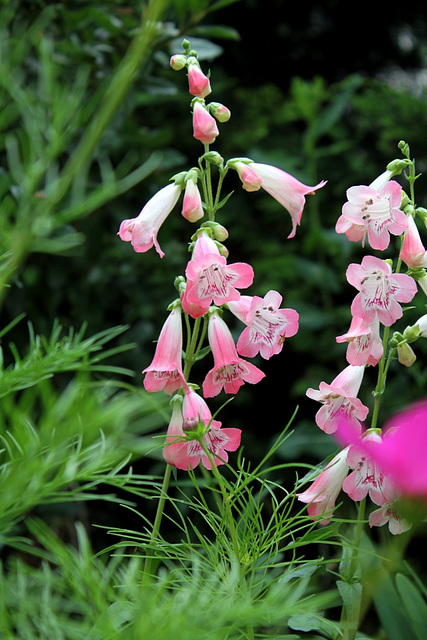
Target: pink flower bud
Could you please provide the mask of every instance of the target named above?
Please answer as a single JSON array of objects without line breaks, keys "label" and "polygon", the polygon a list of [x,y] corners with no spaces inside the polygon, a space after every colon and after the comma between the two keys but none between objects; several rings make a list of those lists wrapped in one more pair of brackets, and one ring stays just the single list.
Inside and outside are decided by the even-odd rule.
[{"label": "pink flower bud", "polygon": [[204,98],[211,93],[211,88],[209,79],[201,70],[198,64],[190,64],[189,67],[188,72],[189,90],[190,94],[199,98]]},{"label": "pink flower bud", "polygon": [[207,145],[213,143],[215,139],[219,134],[215,119],[209,114],[207,110],[200,102],[196,101],[193,108],[193,134],[194,138]]},{"label": "pink flower bud", "polygon": [[174,70],[178,71],[182,69],[186,66],[186,56],[185,56],[181,54],[176,54],[171,57],[170,61],[170,65]]},{"label": "pink flower bud", "polygon": [[220,103],[216,102],[211,102],[213,103],[209,103],[209,110],[212,114],[218,121],[222,123],[226,122],[230,119],[231,115],[230,111],[227,107]]},{"label": "pink flower bud", "polygon": [[197,186],[192,179],[188,179],[186,184],[183,202],[182,214],[184,218],[191,222],[195,222],[202,218],[204,215],[200,193]]}]

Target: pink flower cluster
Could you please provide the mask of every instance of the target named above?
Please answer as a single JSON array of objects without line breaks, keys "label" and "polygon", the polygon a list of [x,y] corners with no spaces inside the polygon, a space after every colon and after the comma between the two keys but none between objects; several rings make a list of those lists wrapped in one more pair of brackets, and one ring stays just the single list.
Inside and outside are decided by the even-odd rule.
[{"label": "pink flower cluster", "polygon": [[[229,235],[213,218],[209,209],[209,219],[192,235],[191,254],[183,276],[177,279],[179,298],[169,306],[169,314],[160,333],[151,364],[144,369],[144,387],[149,392],[163,392],[170,395],[173,408],[164,450],[165,460],[180,469],[193,469],[201,462],[207,468],[227,462],[227,452],[236,450],[240,442],[240,429],[221,428],[221,423],[213,418],[205,400],[221,393],[236,394],[244,384],[256,384],[265,377],[264,372],[246,359],[258,356],[267,359],[282,352],[285,339],[297,334],[299,317],[294,309],[281,308],[282,296],[276,291],[268,291],[264,297],[244,295],[240,291],[250,288],[254,279],[253,267],[245,262],[228,262],[228,252],[223,242]],[[189,92],[192,96],[193,134],[205,147],[199,166],[175,175],[170,184],[162,189],[149,200],[136,218],[123,220],[118,233],[122,240],[130,242],[136,252],[145,252],[154,246],[161,257],[165,256],[157,240],[159,229],[184,192],[182,216],[191,222],[199,221],[208,209],[208,202],[202,202],[201,192],[207,198],[211,188],[206,182],[206,172],[202,170],[202,161],[218,166],[223,178],[230,167],[237,170],[246,189],[253,190],[261,186],[289,210],[293,223],[292,237],[301,218],[306,196],[323,186],[324,182],[310,188],[279,169],[247,161],[243,162],[232,160],[225,167],[220,155],[208,149],[219,133],[217,123],[226,122],[230,116],[229,110],[217,101],[206,104],[205,98],[211,93],[210,79],[201,70],[197,56],[187,45],[186,54],[172,56],[171,65],[174,70],[187,69]],[[190,349],[191,325],[198,326],[202,320],[213,362],[200,387],[188,382],[189,371],[194,363],[194,344]],[[223,315],[228,311],[244,325],[236,343]],[[246,170],[256,177],[257,187],[249,185]],[[186,354],[183,350],[183,326],[188,330]]]},{"label": "pink flower cluster", "polygon": [[[392,440],[375,429],[362,434],[362,423],[367,417],[369,410],[358,397],[366,366],[376,366],[385,355],[380,326],[390,327],[404,315],[401,304],[411,302],[417,291],[417,283],[409,274],[393,273],[390,261],[367,254],[359,264],[350,264],[346,273],[347,281],[358,291],[351,304],[352,319],[348,332],[336,338],[338,343],[348,343],[346,355],[348,366],[329,384],[321,382],[318,389],[308,388],[306,395],[322,405],[315,415],[316,424],[327,434],[337,434],[346,447],[335,456],[308,489],[299,495],[299,500],[309,503],[308,511],[311,516],[324,516],[321,522],[328,522],[341,488],[356,502],[368,496],[379,508],[370,514],[370,526],[388,523],[391,533],[400,533],[410,526],[400,518],[395,505],[400,495],[404,494],[401,475],[390,462],[386,464],[384,452],[388,451],[397,461],[396,450],[392,451]],[[393,171],[387,171],[368,186],[351,187],[347,192],[348,201],[344,205],[336,226],[336,232],[345,234],[350,241],[362,241],[362,247],[367,237],[372,249],[383,250],[389,246],[390,234],[403,236],[400,259],[410,267],[419,269],[427,266],[426,252],[421,242],[414,219],[401,210],[402,188],[391,179]],[[343,425],[352,436],[342,437]],[[415,331],[408,327],[416,336],[423,334],[418,326]],[[426,429],[427,408],[421,420]],[[399,360],[408,366],[403,355],[399,352]],[[417,436],[419,442],[423,441],[425,433]],[[427,480],[422,487],[427,496]]]}]

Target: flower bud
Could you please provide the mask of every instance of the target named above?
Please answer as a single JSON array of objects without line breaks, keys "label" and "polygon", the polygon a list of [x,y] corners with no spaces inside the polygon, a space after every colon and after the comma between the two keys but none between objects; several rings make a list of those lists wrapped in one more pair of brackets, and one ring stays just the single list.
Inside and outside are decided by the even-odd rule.
[{"label": "flower bud", "polygon": [[220,103],[216,102],[211,102],[208,106],[210,112],[218,121],[222,123],[226,122],[230,119],[231,115],[230,111],[227,107]]},{"label": "flower bud", "polygon": [[187,60],[185,55],[179,54],[175,54],[177,55],[173,55],[170,59],[170,65],[174,70],[178,71],[184,68],[186,65]]},{"label": "flower bud", "polygon": [[386,168],[388,171],[392,172],[392,175],[400,175],[402,171],[406,168],[408,164],[408,160],[399,159],[395,159],[388,164]]},{"label": "flower bud", "polygon": [[210,163],[216,166],[220,166],[223,165],[224,160],[220,154],[218,152],[214,151],[209,151],[208,153],[204,154],[203,158]]},{"label": "flower bud", "polygon": [[398,357],[399,362],[406,367],[410,367],[416,360],[416,356],[409,344],[403,343],[402,345],[397,347]]},{"label": "flower bud", "polygon": [[219,131],[216,124],[215,119],[211,116],[207,110],[199,101],[195,101],[193,108],[193,136],[204,144],[207,145],[213,143],[215,139],[219,134]]},{"label": "flower bud", "polygon": [[200,98],[204,98],[211,93],[211,88],[209,79],[201,70],[198,64],[189,64],[188,70],[189,92],[194,96]]},{"label": "flower bud", "polygon": [[416,212],[416,213],[421,219],[426,227],[427,227],[427,209],[426,209],[422,207],[417,207]]},{"label": "flower bud", "polygon": [[211,232],[212,238],[218,241],[222,242],[227,239],[229,235],[227,229],[222,225],[215,221],[207,221],[201,226],[204,228],[209,228]]}]

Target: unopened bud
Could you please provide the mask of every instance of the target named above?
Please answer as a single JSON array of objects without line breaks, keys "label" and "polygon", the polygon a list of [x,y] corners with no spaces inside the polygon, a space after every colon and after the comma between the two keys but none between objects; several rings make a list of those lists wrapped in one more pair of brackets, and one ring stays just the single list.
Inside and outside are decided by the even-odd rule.
[{"label": "unopened bud", "polygon": [[397,347],[398,357],[399,362],[406,367],[410,367],[416,360],[416,356],[409,344],[403,343],[402,345]]},{"label": "unopened bud", "polygon": [[216,166],[219,166],[223,164],[224,160],[220,154],[218,152],[214,151],[210,151],[203,155],[204,159],[210,163]]},{"label": "unopened bud", "polygon": [[213,221],[207,221],[201,226],[204,228],[209,228],[211,232],[213,239],[219,241],[220,243],[226,240],[229,235],[227,229],[222,225],[217,222]]},{"label": "unopened bud", "polygon": [[222,123],[226,122],[230,119],[231,115],[230,111],[227,107],[220,103],[216,102],[211,102],[208,106],[209,110],[212,114],[218,121]]},{"label": "unopened bud", "polygon": [[417,207],[416,212],[416,213],[420,218],[423,222],[426,227],[427,227],[427,209],[426,209],[422,207]]},{"label": "unopened bud", "polygon": [[186,66],[187,60],[186,56],[185,56],[181,54],[175,54],[177,55],[173,55],[170,59],[170,65],[174,70],[178,71],[182,69]]},{"label": "unopened bud", "polygon": [[400,175],[403,170],[405,169],[408,164],[408,160],[399,159],[395,159],[388,164],[386,168],[388,171],[392,172],[393,175]]},{"label": "unopened bud", "polygon": [[196,416],[192,416],[183,420],[182,427],[182,431],[183,429],[184,433],[188,433],[197,432],[199,424],[199,418]]}]

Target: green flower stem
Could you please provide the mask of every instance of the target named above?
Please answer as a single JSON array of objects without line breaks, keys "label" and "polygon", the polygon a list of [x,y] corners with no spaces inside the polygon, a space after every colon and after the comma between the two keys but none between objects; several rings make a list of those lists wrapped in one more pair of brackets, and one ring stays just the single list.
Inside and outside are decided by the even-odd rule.
[{"label": "green flower stem", "polygon": [[163,481],[155,518],[149,544],[147,546],[147,553],[144,566],[144,581],[150,578],[150,575],[153,558],[154,549],[153,548],[153,543],[157,540],[160,530],[161,523],[163,516],[164,510],[170,479],[172,469],[172,465],[166,464],[166,466]]},{"label": "green flower stem", "polygon": [[[195,347],[198,343],[198,339],[201,321],[201,317],[196,317],[191,335],[191,339],[189,339],[189,345],[185,357],[185,364],[183,373],[186,380],[188,380],[189,374],[197,356],[198,350],[199,349]],[[188,321],[188,316],[186,315]]]},{"label": "green flower stem", "polygon": [[388,342],[390,330],[389,326],[384,328],[383,345],[384,353],[378,365],[378,374],[376,387],[373,393],[374,397],[374,403],[371,424],[371,428],[377,428],[380,401],[385,389],[386,378],[389,366],[391,356],[391,352],[387,355]]},{"label": "green flower stem", "polygon": [[[366,502],[366,498],[359,502],[358,506],[357,521],[354,531],[354,535],[353,544],[348,573],[344,580],[350,584],[358,582],[357,573],[359,562],[358,558],[362,534],[363,535]],[[350,607],[343,603],[341,615],[341,622],[342,640],[354,640],[359,626],[361,605],[361,600],[355,597]]]}]

